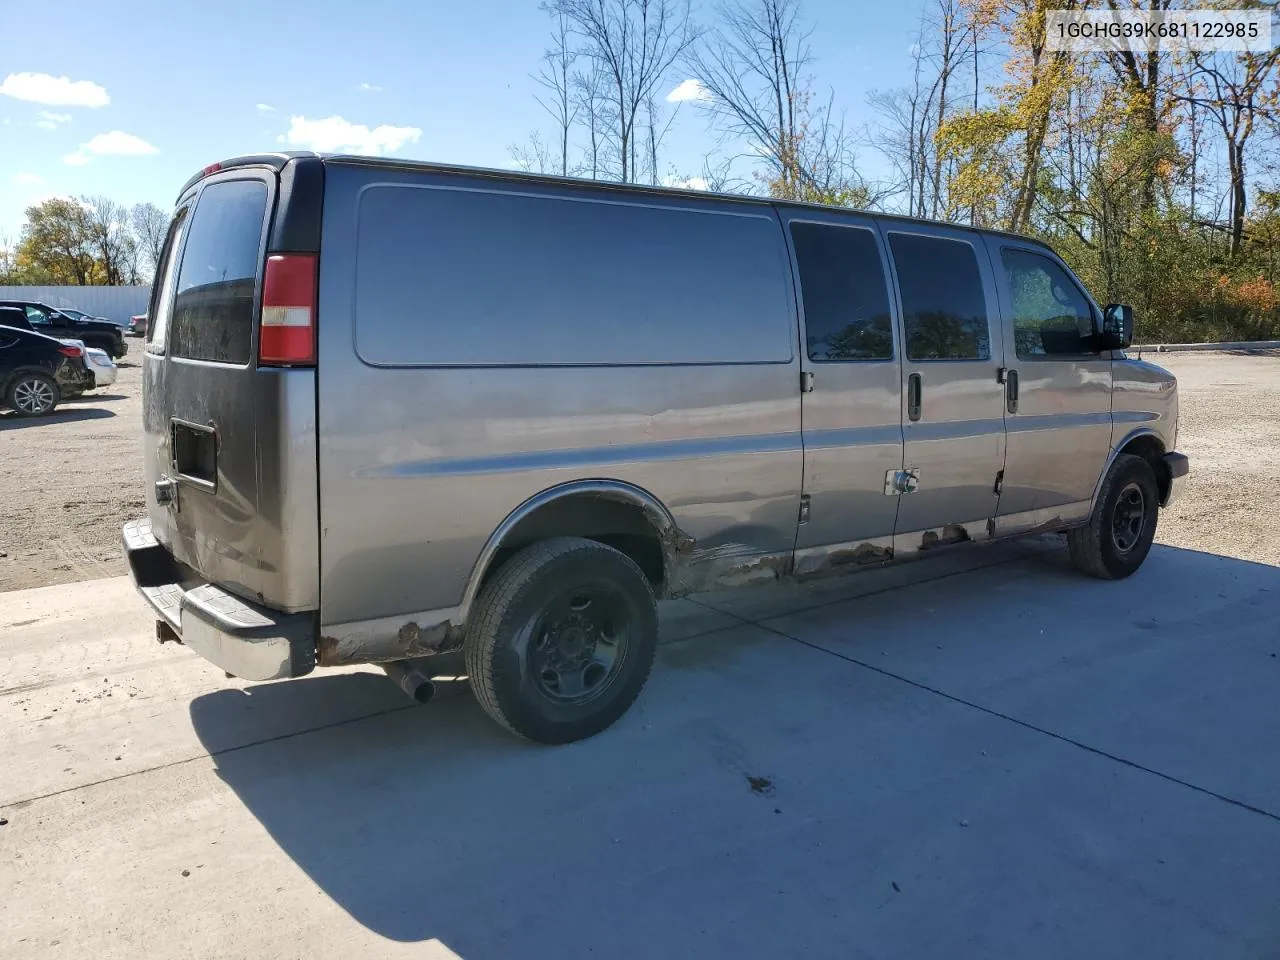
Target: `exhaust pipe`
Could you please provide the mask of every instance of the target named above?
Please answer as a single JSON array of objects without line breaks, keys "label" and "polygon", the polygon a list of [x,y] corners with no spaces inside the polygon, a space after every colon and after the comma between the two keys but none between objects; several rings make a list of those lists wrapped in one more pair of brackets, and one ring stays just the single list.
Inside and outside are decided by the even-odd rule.
[{"label": "exhaust pipe", "polygon": [[435,684],[432,678],[422,671],[414,660],[401,660],[381,664],[382,668],[389,678],[394,682],[410,697],[421,704],[428,703],[435,695]]}]

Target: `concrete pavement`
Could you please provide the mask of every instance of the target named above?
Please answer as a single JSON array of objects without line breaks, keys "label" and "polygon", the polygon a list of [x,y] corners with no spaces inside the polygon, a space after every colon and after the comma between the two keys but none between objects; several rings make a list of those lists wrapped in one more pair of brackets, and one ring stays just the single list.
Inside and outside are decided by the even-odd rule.
[{"label": "concrete pavement", "polygon": [[986,957],[1275,957],[1280,945],[1280,568],[1162,546],[1128,583],[1095,583],[1063,569],[1062,551],[1049,541],[966,550],[848,580],[713,596],[666,605],[659,665],[636,707],[613,731],[569,748],[537,748],[509,738],[464,694],[416,708],[380,674],[359,669],[258,686],[233,682],[180,647],[155,645],[144,609],[121,578],[0,595],[0,846],[0,956],[185,957]]}]

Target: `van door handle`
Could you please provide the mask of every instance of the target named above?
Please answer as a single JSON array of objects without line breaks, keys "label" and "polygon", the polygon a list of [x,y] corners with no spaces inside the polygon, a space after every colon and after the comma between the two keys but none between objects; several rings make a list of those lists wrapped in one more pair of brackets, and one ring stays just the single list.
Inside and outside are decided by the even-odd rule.
[{"label": "van door handle", "polygon": [[1008,413],[1012,414],[1016,414],[1018,409],[1018,374],[1016,370],[1008,370],[1006,373],[1006,404]]},{"label": "van door handle", "polygon": [[907,403],[909,419],[914,422],[920,420],[922,408],[922,382],[920,373],[912,373],[908,380]]}]

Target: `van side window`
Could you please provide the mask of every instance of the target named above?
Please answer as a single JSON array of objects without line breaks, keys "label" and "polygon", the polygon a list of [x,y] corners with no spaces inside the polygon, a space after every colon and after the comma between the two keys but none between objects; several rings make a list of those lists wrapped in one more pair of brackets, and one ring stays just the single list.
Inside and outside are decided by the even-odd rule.
[{"label": "van side window", "polygon": [[259,180],[225,181],[209,185],[200,194],[191,221],[179,272],[172,317],[171,354],[184,358],[240,364],[249,363],[256,287],[268,192],[265,183]]},{"label": "van side window", "polygon": [[793,222],[790,227],[799,269],[809,356],[814,361],[887,360],[893,358],[893,334],[884,272],[874,234],[868,229],[801,222]]},{"label": "van side window", "polygon": [[793,360],[795,331],[794,296],[785,237],[776,218],[750,209],[621,200],[583,188],[569,194],[380,185],[361,191],[355,232],[354,294],[356,354],[366,363],[394,367],[418,366],[595,365],[785,363]]},{"label": "van side window", "polygon": [[163,347],[173,301],[173,293],[177,278],[176,261],[181,249],[189,207],[182,207],[177,211],[169,228],[169,234],[162,252],[159,269],[153,280],[153,301],[149,306],[147,324],[148,343]]},{"label": "van side window", "polygon": [[1083,294],[1062,268],[1047,257],[1016,248],[1003,248],[1001,254],[1011,299],[1017,357],[1022,358],[1059,355],[1077,356],[1096,353],[1093,311]]},{"label": "van side window", "polygon": [[991,354],[987,309],[978,263],[973,246],[965,241],[892,232],[889,236],[901,296],[907,355],[911,360],[987,360]]}]

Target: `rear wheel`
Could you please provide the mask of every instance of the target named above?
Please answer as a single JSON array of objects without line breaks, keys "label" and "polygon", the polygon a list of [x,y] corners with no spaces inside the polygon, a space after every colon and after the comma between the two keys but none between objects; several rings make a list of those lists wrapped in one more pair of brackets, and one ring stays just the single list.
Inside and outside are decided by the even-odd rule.
[{"label": "rear wheel", "polygon": [[59,388],[53,379],[39,373],[28,373],[20,375],[11,382],[6,398],[8,406],[20,416],[26,417],[43,415],[52,411],[61,399]]},{"label": "rear wheel", "polygon": [[464,652],[472,688],[486,713],[516,734],[541,743],[556,744],[584,739],[609,727],[632,705],[647,678],[656,652],[657,616],[651,585],[634,561],[615,549],[590,540],[569,537],[546,540],[527,547],[508,560],[481,591],[468,626]]},{"label": "rear wheel", "polygon": [[1150,550],[1156,531],[1159,501],[1158,485],[1150,464],[1141,457],[1123,454],[1116,458],[1104,481],[1088,525],[1068,532],[1068,545],[1072,562],[1081,571],[1101,579],[1121,579],[1134,573],[1142,564]]}]

